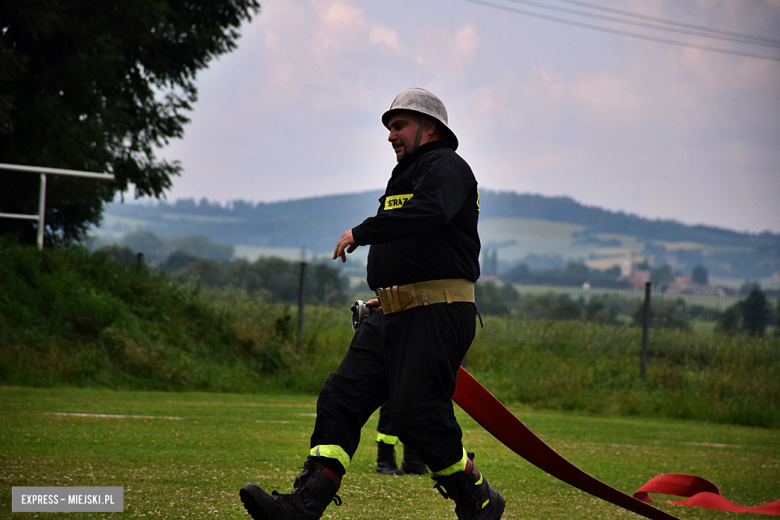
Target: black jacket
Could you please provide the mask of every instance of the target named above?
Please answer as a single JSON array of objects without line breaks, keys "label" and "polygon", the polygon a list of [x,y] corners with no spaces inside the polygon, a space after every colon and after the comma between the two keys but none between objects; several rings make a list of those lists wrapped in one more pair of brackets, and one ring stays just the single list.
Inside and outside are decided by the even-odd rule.
[{"label": "black jacket", "polygon": [[477,182],[468,164],[441,140],[421,145],[412,153],[406,154],[393,170],[384,195],[379,200],[380,204],[377,214],[352,229],[353,236],[358,245],[370,245],[367,272],[368,285],[373,290],[380,288],[438,279],[463,278],[476,281],[480,274],[479,263],[480,242],[477,229],[479,210]]}]

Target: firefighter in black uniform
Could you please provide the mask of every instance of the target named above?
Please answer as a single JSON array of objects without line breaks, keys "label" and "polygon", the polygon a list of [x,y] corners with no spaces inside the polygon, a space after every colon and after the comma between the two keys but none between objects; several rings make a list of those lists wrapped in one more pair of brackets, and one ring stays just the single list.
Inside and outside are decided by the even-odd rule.
[{"label": "firefighter in black uniform", "polygon": [[253,519],[291,520],[318,519],[330,502],[342,503],[336,492],[360,441],[361,427],[387,399],[396,435],[422,458],[443,497],[455,500],[458,519],[497,520],[503,513],[505,501],[476,468],[461,444],[462,432],[455,418],[452,401],[457,371],[476,333],[476,311],[473,285],[479,276],[480,243],[477,229],[479,206],[477,182],[468,164],[456,152],[458,139],[448,126],[447,112],[442,102],[431,93],[414,87],[398,95],[382,118],[398,161],[379,204],[378,213],[341,235],[332,258],[345,260],[358,246],[369,245],[367,282],[376,293],[382,312],[373,312],[358,329],[342,362],[323,384],[317,403],[317,417],[307,459],[289,494],[268,493],[255,484],[246,484],[239,495]]}]

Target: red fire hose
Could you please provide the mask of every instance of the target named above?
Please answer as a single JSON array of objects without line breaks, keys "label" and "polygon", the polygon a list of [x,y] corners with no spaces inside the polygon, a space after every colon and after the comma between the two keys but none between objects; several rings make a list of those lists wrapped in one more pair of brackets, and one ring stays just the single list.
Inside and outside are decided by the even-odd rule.
[{"label": "red fire hose", "polygon": [[586,473],[569,462],[541,440],[517,418],[471,375],[465,369],[459,368],[457,384],[453,400],[490,433],[510,449],[531,463],[557,478],[585,492],[653,520],[680,520],[633,497],[611,487]]},{"label": "red fire hose", "polygon": [[513,451],[542,470],[571,485],[592,495],[651,519],[666,520],[680,520],[675,517],[649,505],[650,499],[647,493],[651,492],[690,497],[670,504],[698,507],[733,512],[746,512],[780,516],[780,500],[761,505],[750,507],[736,505],[724,498],[715,484],[699,476],[679,474],[665,474],[655,477],[636,491],[633,497],[611,487],[579,469],[548,446],[517,418],[471,375],[461,367],[458,373],[457,385],[453,400],[491,434]]},{"label": "red fire hose", "polygon": [[718,487],[713,483],[699,476],[683,474],[663,474],[655,477],[642,486],[634,493],[634,497],[641,501],[649,503],[652,501],[647,493],[657,493],[689,497],[685,500],[672,502],[670,504],[705,508],[723,511],[753,513],[780,516],[780,500],[761,505],[749,507],[736,505],[722,496]]}]

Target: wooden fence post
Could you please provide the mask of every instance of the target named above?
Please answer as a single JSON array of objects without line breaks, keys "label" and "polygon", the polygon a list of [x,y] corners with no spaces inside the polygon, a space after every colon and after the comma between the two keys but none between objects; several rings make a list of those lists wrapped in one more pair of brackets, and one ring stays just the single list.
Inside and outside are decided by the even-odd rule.
[{"label": "wooden fence post", "polygon": [[647,354],[650,321],[651,281],[645,282],[645,297],[643,311],[643,330],[641,347],[640,378],[645,381],[646,376]]},{"label": "wooden fence post", "polygon": [[296,349],[299,349],[302,343],[303,335],[304,300],[304,283],[306,262],[301,261],[300,268],[298,302],[298,313],[297,334]]}]

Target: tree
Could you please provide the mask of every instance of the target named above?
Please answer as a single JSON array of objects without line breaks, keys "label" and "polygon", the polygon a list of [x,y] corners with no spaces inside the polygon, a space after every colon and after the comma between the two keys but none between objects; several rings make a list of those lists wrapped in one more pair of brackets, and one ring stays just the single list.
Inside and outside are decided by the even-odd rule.
[{"label": "tree", "polygon": [[[0,162],[28,165],[114,173],[116,182],[49,176],[46,206],[46,242],[52,244],[83,240],[90,224],[99,224],[104,204],[134,187],[134,195],[160,198],[183,168],[179,162],[158,161],[153,150],[181,136],[188,119],[184,114],[198,98],[194,75],[213,59],[236,48],[239,25],[260,10],[257,0],[207,0],[196,2],[185,0],[140,0],[129,2],[110,0],[5,0],[0,3]],[[33,174],[0,172],[0,212],[37,214],[39,178]],[[17,235],[25,242],[34,243],[36,231],[33,221],[0,219],[0,233]]]},{"label": "tree", "polygon": [[485,249],[483,253],[483,262],[482,269],[483,274],[488,275],[498,275],[498,258],[497,249],[493,248],[492,253],[490,249]]},{"label": "tree", "polygon": [[746,280],[742,285],[739,290],[739,296],[746,296],[755,290],[761,291],[762,289],[760,283],[756,281]]},{"label": "tree", "polygon": [[515,304],[519,298],[518,292],[509,284],[498,285],[491,281],[488,282],[475,284],[475,299],[478,310],[483,314],[487,316],[507,316],[511,313],[509,304]]},{"label": "tree", "polygon": [[153,233],[145,231],[130,233],[124,236],[119,243],[120,246],[127,247],[134,251],[143,253],[148,257],[153,257],[158,254],[158,250],[163,247],[163,241]]},{"label": "tree", "polygon": [[[300,263],[287,261],[281,258],[272,257],[259,259],[251,263],[245,260],[238,260],[225,263],[219,263],[213,260],[200,259],[185,266],[175,272],[175,277],[186,281],[200,283],[205,286],[235,287],[273,303],[295,303],[298,299],[300,276]],[[316,263],[307,264],[304,286],[304,298],[307,303],[324,303],[330,305],[344,303],[344,281],[340,279],[338,270],[328,265]],[[171,263],[178,260],[189,261],[181,254],[171,258],[163,267],[177,267]]]},{"label": "tree", "polygon": [[[229,244],[223,244],[212,242],[207,236],[188,236],[168,238],[161,238],[151,232],[145,231],[139,231],[126,234],[120,241],[119,245],[130,248],[135,251],[144,253],[146,258],[155,262],[161,262],[164,258],[172,256],[174,252],[186,253],[196,258],[204,258],[219,261],[229,261],[233,256],[235,248]],[[181,254],[178,259],[174,259],[174,265],[180,265],[182,269],[186,265],[181,265]]]},{"label": "tree", "polygon": [[188,252],[181,250],[176,250],[170,254],[167,258],[159,267],[162,272],[175,273],[185,268],[198,261],[198,257],[193,255]]},{"label": "tree", "polygon": [[776,324],[774,331],[774,335],[780,337],[780,300],[777,301],[776,312],[775,312],[777,319],[775,326]]},{"label": "tree", "polygon": [[531,276],[531,272],[527,264],[521,263],[511,268],[507,273],[502,276],[502,280],[505,280],[511,282],[521,282],[525,279]]},{"label": "tree", "polygon": [[[651,302],[650,311],[650,328],[659,328],[685,330],[690,330],[690,321],[691,317],[684,300],[680,298],[674,301]],[[640,304],[633,316],[633,324],[641,328],[644,318],[644,306]]]},{"label": "tree", "polygon": [[748,334],[756,336],[764,336],[771,319],[771,309],[762,290],[753,289],[744,301],[743,312],[743,328]]},{"label": "tree", "polygon": [[661,282],[673,282],[675,279],[675,275],[672,271],[672,268],[668,264],[664,263],[659,268],[651,269],[651,273],[650,277],[654,284],[657,284]]},{"label": "tree", "polygon": [[617,325],[619,322],[617,318],[617,311],[613,308],[608,307],[605,302],[598,298],[591,298],[585,306],[584,311],[584,317],[585,321],[601,324]]},{"label": "tree", "polygon": [[741,301],[736,304],[728,308],[716,318],[716,326],[715,330],[720,333],[731,334],[735,333],[741,330],[742,326],[743,306],[745,304]]},{"label": "tree", "polygon": [[699,284],[704,285],[708,285],[708,272],[702,265],[698,265],[693,268],[691,278],[693,282]]},{"label": "tree", "polygon": [[738,302],[724,311],[718,318],[716,328],[717,332],[732,333],[741,331],[754,336],[763,336],[772,318],[772,312],[771,307],[768,303],[764,294],[760,289],[752,289],[747,298]]}]

